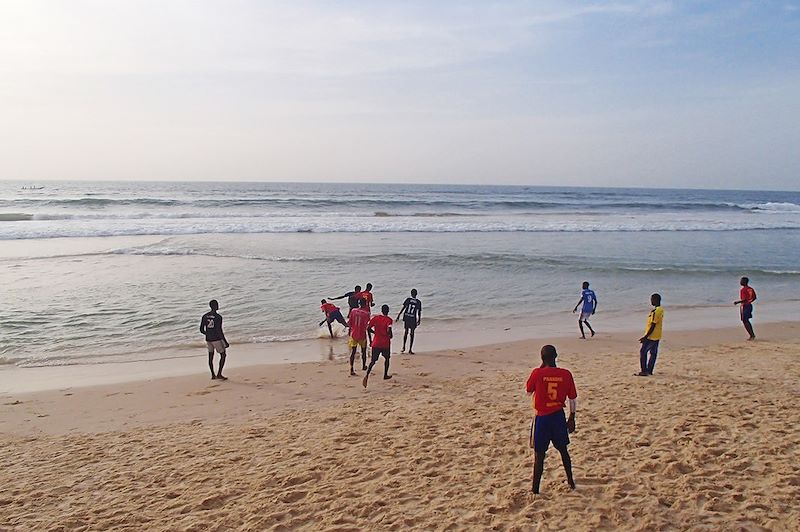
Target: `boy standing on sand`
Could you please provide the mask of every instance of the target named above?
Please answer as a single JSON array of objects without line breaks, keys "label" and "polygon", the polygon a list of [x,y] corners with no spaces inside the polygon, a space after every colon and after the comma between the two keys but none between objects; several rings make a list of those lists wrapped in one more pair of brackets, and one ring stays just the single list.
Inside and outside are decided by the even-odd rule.
[{"label": "boy standing on sand", "polygon": [[752,304],[757,298],[755,291],[752,287],[749,286],[749,277],[742,277],[740,281],[741,288],[740,291],[740,300],[734,302],[734,305],[741,304],[740,311],[741,320],[745,328],[749,335],[748,341],[755,340],[756,337],[751,323],[753,307]]},{"label": "boy standing on sand", "polygon": [[656,293],[651,295],[651,303],[654,307],[648,316],[645,335],[639,339],[641,344],[640,355],[640,364],[641,370],[636,376],[652,376],[658,353],[659,344],[662,334],[664,311],[661,305],[661,295]]},{"label": "boy standing on sand", "polygon": [[370,329],[373,336],[372,343],[372,358],[362,382],[363,386],[367,388],[368,380],[371,371],[380,356],[383,356],[385,361],[384,374],[384,381],[393,378],[389,374],[391,340],[393,336],[392,329],[392,319],[388,316],[389,312],[389,306],[384,304],[381,308],[381,315],[372,316],[368,324],[368,331]]},{"label": "boy standing on sand", "polygon": [[[224,335],[222,326],[223,318],[217,312],[219,305],[217,300],[210,300],[209,305],[211,310],[202,316],[200,326],[200,332],[205,335],[208,351],[208,362],[211,373],[213,379],[227,380],[227,377],[223,376],[222,372],[226,359],[226,349],[230,346]],[[215,349],[220,354],[219,369],[215,375],[213,363]]]},{"label": "boy standing on sand", "polygon": [[595,314],[597,305],[597,299],[594,291],[589,289],[589,282],[584,281],[582,284],[582,289],[581,298],[573,310],[574,314],[582,303],[581,313],[578,320],[578,323],[581,334],[581,339],[586,339],[583,326],[584,322],[589,329],[592,337],[596,334],[595,333],[588,321],[589,317]]},{"label": "boy standing on sand", "polygon": [[333,304],[328,302],[324,299],[322,299],[320,308],[326,317],[319,324],[321,327],[326,321],[329,331],[330,337],[333,338],[331,323],[335,321],[340,323],[346,327],[348,326],[341,314],[340,308]]},{"label": "boy standing on sand", "polygon": [[405,353],[406,347],[406,341],[410,332],[409,354],[414,354],[413,347],[416,327],[420,325],[421,319],[422,306],[421,302],[417,297],[417,289],[411,289],[411,297],[407,298],[404,302],[400,312],[398,314],[397,319],[399,322],[401,314],[403,315],[404,328],[403,347],[401,353]]},{"label": "boy standing on sand", "polygon": [[367,336],[367,327],[370,320],[370,315],[367,306],[367,301],[363,298],[359,300],[360,307],[351,311],[348,323],[350,330],[350,336],[348,344],[351,349],[350,360],[350,375],[355,376],[354,366],[356,351],[359,346],[362,352],[362,370],[366,370]]},{"label": "boy standing on sand", "polygon": [[[526,393],[532,396],[532,404],[535,416],[531,428],[531,445],[534,450],[534,464],[532,490],[534,494],[538,494],[543,470],[545,455],[551,441],[553,445],[560,453],[568,484],[571,489],[575,489],[571,460],[567,447],[570,442],[568,434],[575,431],[575,416],[577,400],[577,392],[571,372],[565,369],[556,367],[557,352],[553,345],[544,345],[541,350],[542,365],[533,370],[526,383]],[[564,408],[567,397],[569,401],[570,412],[569,419],[565,417]]]}]

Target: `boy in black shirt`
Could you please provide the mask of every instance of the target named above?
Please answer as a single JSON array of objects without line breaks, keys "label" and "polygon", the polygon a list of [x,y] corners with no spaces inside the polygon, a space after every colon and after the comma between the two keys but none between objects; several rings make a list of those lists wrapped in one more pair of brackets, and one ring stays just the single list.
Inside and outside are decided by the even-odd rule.
[{"label": "boy in black shirt", "polygon": [[397,322],[402,314],[405,329],[404,333],[402,354],[406,348],[406,342],[410,332],[409,354],[414,354],[413,347],[416,327],[421,323],[421,319],[422,305],[420,300],[416,298],[417,294],[417,289],[411,289],[411,298],[407,298],[404,302],[401,310],[397,317]]},{"label": "boy in black shirt", "polygon": [[[223,317],[217,313],[220,304],[215,300],[210,300],[209,305],[212,310],[201,317],[200,332],[205,335],[208,351],[208,363],[213,379],[227,380],[227,377],[223,376],[222,372],[226,359],[226,348],[230,347],[224,335],[222,325]],[[213,361],[215,349],[220,355],[219,370],[215,375]]]}]

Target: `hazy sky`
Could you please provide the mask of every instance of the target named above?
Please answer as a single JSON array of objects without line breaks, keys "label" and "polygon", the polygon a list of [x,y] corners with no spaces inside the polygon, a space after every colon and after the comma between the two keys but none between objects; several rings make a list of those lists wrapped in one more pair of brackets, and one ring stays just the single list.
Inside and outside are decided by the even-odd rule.
[{"label": "hazy sky", "polygon": [[800,189],[800,1],[597,2],[499,1],[451,2],[348,1],[334,2],[220,0],[216,1],[0,0],[0,179],[130,179],[433,182]]}]

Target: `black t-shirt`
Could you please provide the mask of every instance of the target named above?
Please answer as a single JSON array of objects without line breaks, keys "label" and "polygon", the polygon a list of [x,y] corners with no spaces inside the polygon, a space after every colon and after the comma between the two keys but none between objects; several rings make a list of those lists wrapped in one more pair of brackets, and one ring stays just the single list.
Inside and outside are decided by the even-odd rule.
[{"label": "black t-shirt", "polygon": [[359,304],[358,305],[358,300],[360,295],[360,291],[359,293],[355,292],[349,292],[344,295],[348,297],[348,304],[350,309],[353,309],[358,308]]},{"label": "black t-shirt", "polygon": [[221,340],[223,340],[224,337],[222,329],[222,323],[223,319],[221,315],[213,311],[205,314],[201,319],[201,330],[205,335],[206,341],[211,342]]},{"label": "black t-shirt", "polygon": [[404,319],[417,319],[417,314],[421,311],[422,305],[420,299],[410,297],[405,300],[403,305],[405,308]]}]

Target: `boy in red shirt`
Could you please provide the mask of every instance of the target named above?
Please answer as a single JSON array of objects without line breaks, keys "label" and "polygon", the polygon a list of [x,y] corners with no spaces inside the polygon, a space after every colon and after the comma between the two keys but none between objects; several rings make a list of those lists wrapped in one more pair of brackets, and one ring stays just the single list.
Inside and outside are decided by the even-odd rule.
[{"label": "boy in red shirt", "polygon": [[753,307],[752,303],[758,298],[753,288],[749,286],[749,277],[742,277],[740,281],[741,288],[740,291],[740,300],[734,302],[735,305],[741,304],[740,311],[741,320],[749,336],[748,340],[755,340],[755,334],[751,323]]},{"label": "boy in red shirt", "polygon": [[368,330],[372,335],[372,358],[362,382],[363,386],[367,388],[369,374],[381,355],[385,358],[384,380],[392,379],[389,374],[391,337],[393,337],[392,330],[392,326],[393,320],[388,316],[389,312],[389,306],[384,304],[381,308],[381,315],[372,316],[368,324]]},{"label": "boy in red shirt", "polygon": [[[575,489],[571,461],[567,448],[569,441],[568,433],[575,432],[575,416],[577,393],[572,375],[568,370],[556,367],[557,352],[553,345],[545,345],[541,350],[542,365],[533,370],[526,384],[526,391],[529,395],[533,394],[532,403],[535,415],[531,429],[532,443],[535,458],[534,463],[532,492],[538,495],[546,451],[551,441],[556,449],[560,452],[568,483],[571,489]],[[567,421],[564,412],[565,400],[569,397],[570,415]]]},{"label": "boy in red shirt", "polygon": [[353,310],[348,321],[348,325],[350,329],[350,336],[348,344],[351,349],[350,362],[350,375],[355,377],[354,365],[357,348],[360,347],[362,352],[362,370],[366,370],[367,336],[367,328],[370,318],[366,300],[359,298],[359,308]]},{"label": "boy in red shirt", "polygon": [[333,338],[332,328],[331,326],[332,322],[337,321],[346,327],[348,326],[340,312],[340,308],[333,304],[328,302],[324,299],[322,299],[320,309],[326,315],[325,319],[320,322],[319,325],[320,326],[327,322],[327,324],[331,338]]}]

